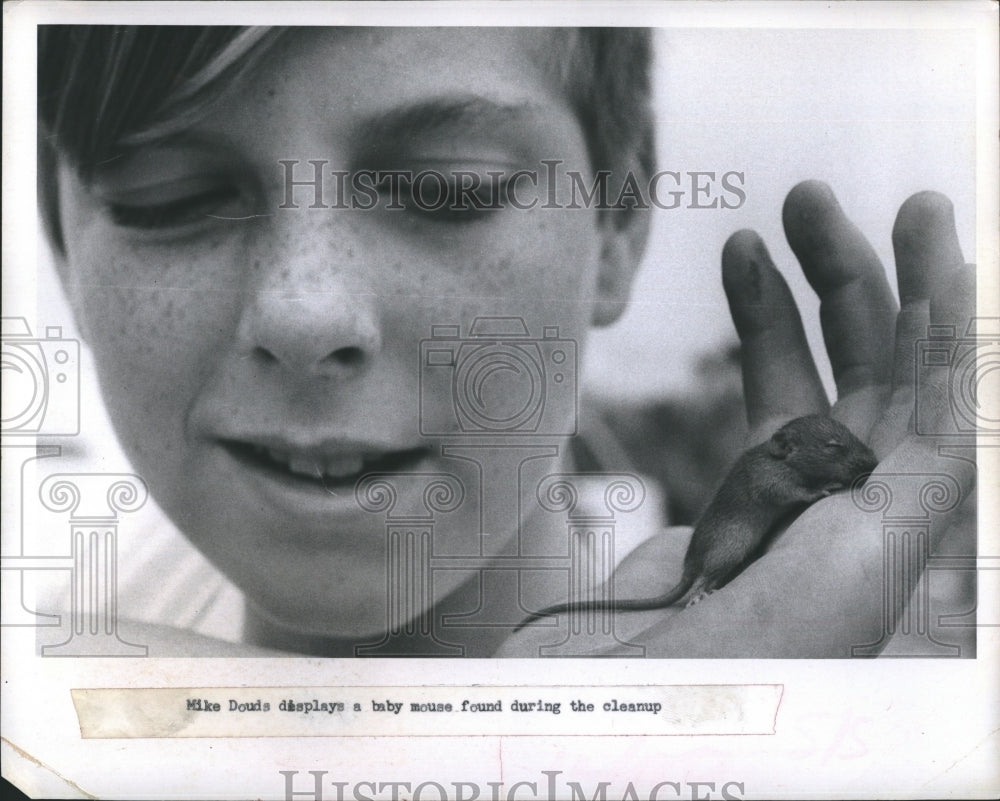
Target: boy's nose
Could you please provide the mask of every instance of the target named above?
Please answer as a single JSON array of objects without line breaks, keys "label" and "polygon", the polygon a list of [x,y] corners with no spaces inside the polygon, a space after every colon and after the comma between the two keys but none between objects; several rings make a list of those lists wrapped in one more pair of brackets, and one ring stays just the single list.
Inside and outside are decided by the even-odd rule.
[{"label": "boy's nose", "polygon": [[282,292],[277,290],[262,290],[246,305],[239,332],[243,355],[252,357],[265,364],[274,363],[295,374],[335,377],[354,375],[364,369],[382,346],[375,297],[369,293],[346,294],[335,290],[316,290],[306,294]]},{"label": "boy's nose", "polygon": [[255,359],[260,366],[274,365],[293,376],[348,377],[362,372],[383,346],[378,296],[366,286],[337,269],[305,270],[307,280],[302,280],[301,265],[286,262],[270,268],[262,268],[243,305],[237,337],[241,356]]}]

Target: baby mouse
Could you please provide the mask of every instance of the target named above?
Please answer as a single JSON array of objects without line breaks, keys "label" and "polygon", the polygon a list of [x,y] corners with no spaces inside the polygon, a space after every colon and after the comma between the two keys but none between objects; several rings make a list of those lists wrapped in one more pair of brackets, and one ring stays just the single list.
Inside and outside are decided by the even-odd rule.
[{"label": "baby mouse", "polygon": [[739,457],[695,527],[685,556],[682,578],[676,586],[658,597],[632,600],[617,600],[610,604],[596,601],[554,605],[534,613],[516,627],[515,632],[538,617],[574,610],[648,610],[668,607],[689,596],[689,607],[709,593],[724,586],[758,557],[780,520],[790,512],[850,486],[855,479],[872,471],[878,463],[871,450],[840,423],[826,416],[813,414],[794,419],[781,428],[767,441],[749,449]]}]

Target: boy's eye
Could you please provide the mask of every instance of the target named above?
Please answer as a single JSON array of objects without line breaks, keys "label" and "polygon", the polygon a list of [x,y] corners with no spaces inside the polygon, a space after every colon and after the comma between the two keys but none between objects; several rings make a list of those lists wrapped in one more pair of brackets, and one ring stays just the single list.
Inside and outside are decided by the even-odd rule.
[{"label": "boy's eye", "polygon": [[162,203],[150,203],[134,204],[111,201],[108,206],[113,221],[118,225],[131,228],[150,230],[181,227],[197,223],[213,217],[224,219],[234,215],[226,213],[239,198],[239,191],[235,186],[222,185],[185,195]]},{"label": "boy's eye", "polygon": [[501,210],[501,194],[498,198],[488,187],[464,188],[455,182],[449,182],[442,193],[437,186],[419,195],[411,190],[408,207],[410,211],[425,215],[433,222],[447,224],[462,224],[483,222],[487,220],[489,213]]},{"label": "boy's eye", "polygon": [[385,208],[391,212],[408,214],[432,224],[459,225],[486,222],[491,214],[503,209],[506,183],[503,175],[468,171],[425,170],[392,179],[384,175],[376,187]]}]

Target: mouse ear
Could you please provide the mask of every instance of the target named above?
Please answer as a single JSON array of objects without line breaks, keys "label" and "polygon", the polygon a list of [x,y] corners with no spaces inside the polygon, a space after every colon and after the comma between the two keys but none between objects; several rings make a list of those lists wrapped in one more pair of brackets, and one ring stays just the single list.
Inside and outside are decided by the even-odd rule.
[{"label": "mouse ear", "polygon": [[767,444],[769,453],[774,457],[778,459],[784,459],[790,454],[793,448],[793,442],[787,431],[780,429],[772,435]]}]

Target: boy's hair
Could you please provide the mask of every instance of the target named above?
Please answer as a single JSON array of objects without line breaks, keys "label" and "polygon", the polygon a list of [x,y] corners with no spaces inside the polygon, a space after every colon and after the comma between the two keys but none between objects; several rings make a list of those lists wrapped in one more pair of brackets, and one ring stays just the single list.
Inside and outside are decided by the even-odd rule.
[{"label": "boy's hair", "polygon": [[[291,28],[240,27],[51,25],[38,28],[39,201],[47,234],[56,249],[63,250],[57,205],[56,154],[63,155],[85,180],[100,166],[116,157],[122,149],[184,129],[258,63]],[[584,132],[592,169],[653,173],[653,129],[650,95],[651,36],[647,29],[613,28],[545,29],[553,34],[552,64]]]}]

